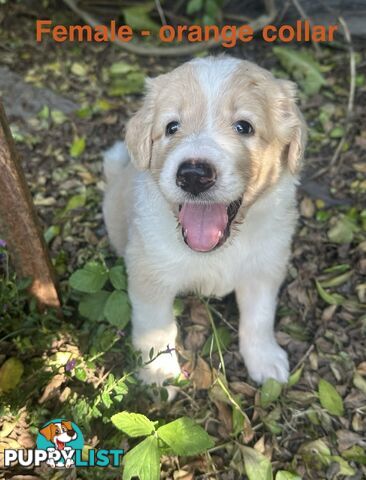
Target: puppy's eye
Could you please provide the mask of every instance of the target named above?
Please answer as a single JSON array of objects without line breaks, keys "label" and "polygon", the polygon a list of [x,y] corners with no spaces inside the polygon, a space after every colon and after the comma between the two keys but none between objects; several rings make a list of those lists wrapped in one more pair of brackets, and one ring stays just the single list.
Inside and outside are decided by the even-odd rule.
[{"label": "puppy's eye", "polygon": [[177,121],[173,121],[169,123],[168,123],[166,127],[166,131],[165,131],[167,136],[170,136],[175,134],[178,130],[180,126],[179,122]]},{"label": "puppy's eye", "polygon": [[239,120],[233,124],[233,127],[236,132],[242,135],[250,135],[254,134],[254,129],[252,125],[248,122],[244,120]]}]

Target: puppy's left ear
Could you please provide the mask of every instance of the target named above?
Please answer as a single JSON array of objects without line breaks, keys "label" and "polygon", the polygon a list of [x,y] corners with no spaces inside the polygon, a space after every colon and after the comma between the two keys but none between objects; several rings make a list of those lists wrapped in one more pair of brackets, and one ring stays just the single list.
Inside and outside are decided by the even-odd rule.
[{"label": "puppy's left ear", "polygon": [[150,167],[152,152],[152,127],[154,114],[155,96],[153,89],[154,80],[148,78],[146,82],[147,92],[143,104],[137,112],[129,121],[126,128],[125,142],[133,164],[139,170],[146,170]]},{"label": "puppy's left ear", "polygon": [[40,434],[42,434],[49,442],[54,436],[55,432],[54,425],[52,424],[50,424],[40,430]]},{"label": "puppy's left ear", "polygon": [[285,80],[278,80],[281,89],[280,110],[281,119],[279,119],[283,129],[283,136],[286,145],[284,151],[284,159],[290,171],[293,175],[297,175],[301,170],[307,138],[307,127],[304,119],[296,103],[297,95],[297,87],[295,83]]}]

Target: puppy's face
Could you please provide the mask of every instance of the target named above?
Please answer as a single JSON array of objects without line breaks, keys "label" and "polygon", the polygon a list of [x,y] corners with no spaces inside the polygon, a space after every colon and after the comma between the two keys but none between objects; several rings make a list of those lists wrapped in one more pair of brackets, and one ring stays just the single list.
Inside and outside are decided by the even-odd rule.
[{"label": "puppy's face", "polygon": [[306,137],[306,130],[302,117],[295,104],[295,86],[290,82],[276,79],[267,71],[251,63],[227,57],[193,60],[169,73],[148,81],[148,92],[142,107],[127,125],[126,142],[135,166],[140,169],[150,169],[152,175],[177,218],[182,230],[182,237],[189,247],[198,252],[208,252],[223,245],[227,239],[236,234],[232,224],[243,221],[246,209],[265,191],[275,184],[284,170],[289,169],[295,176],[299,170]]},{"label": "puppy's face", "polygon": [[63,449],[66,443],[70,442],[70,441],[76,439],[77,435],[72,426],[71,422],[67,421],[63,421],[59,423],[51,423],[42,429],[41,428],[40,432],[47,440],[51,441],[56,445],[58,449]]}]

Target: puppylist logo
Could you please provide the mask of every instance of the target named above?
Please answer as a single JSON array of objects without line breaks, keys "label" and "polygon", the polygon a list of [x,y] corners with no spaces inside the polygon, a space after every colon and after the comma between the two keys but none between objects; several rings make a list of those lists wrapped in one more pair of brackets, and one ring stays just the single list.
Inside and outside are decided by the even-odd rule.
[{"label": "puppylist logo", "polygon": [[41,427],[37,436],[36,443],[37,449],[25,449],[21,450],[7,449],[4,450],[4,467],[10,467],[16,463],[24,467],[35,466],[37,467],[44,463],[53,468],[92,467],[104,467],[111,466],[116,467],[120,466],[124,450],[120,449],[86,449],[83,454],[84,441],[82,432],[74,422],[59,418],[50,421]]}]

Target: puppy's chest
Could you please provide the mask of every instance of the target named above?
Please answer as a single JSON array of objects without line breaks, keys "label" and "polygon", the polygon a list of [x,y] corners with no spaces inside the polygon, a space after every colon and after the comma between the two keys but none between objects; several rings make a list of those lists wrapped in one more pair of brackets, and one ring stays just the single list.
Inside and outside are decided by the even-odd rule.
[{"label": "puppy's chest", "polygon": [[231,258],[210,256],[206,258],[200,259],[194,258],[190,261],[186,261],[182,266],[180,278],[181,287],[180,290],[184,292],[196,292],[206,296],[216,296],[220,297],[225,295],[234,290],[239,271],[238,262],[233,262]]}]

